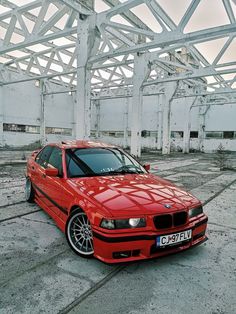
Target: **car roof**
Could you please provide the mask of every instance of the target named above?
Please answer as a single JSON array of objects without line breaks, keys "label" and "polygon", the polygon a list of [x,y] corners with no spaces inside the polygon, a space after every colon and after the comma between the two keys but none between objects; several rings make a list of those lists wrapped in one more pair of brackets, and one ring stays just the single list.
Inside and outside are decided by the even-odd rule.
[{"label": "car roof", "polygon": [[83,140],[72,140],[70,141],[64,141],[57,143],[49,143],[46,145],[56,146],[64,149],[75,148],[107,148],[105,147],[114,148],[118,146],[107,144],[105,143],[92,141],[88,140],[89,141]]}]

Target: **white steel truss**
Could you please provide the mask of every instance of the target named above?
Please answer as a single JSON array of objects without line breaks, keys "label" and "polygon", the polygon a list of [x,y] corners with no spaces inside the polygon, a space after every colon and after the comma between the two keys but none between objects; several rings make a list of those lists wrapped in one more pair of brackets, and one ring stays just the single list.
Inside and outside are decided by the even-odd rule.
[{"label": "white steel truss", "polygon": [[[202,0],[192,0],[178,23],[174,22],[161,5],[158,0],[129,0],[122,3],[117,0],[102,0],[111,8],[106,11],[97,14],[92,8],[92,1],[50,0],[43,0],[29,1],[26,5],[16,6],[13,1],[2,0],[0,6],[7,11],[0,14],[1,39],[0,44],[0,55],[1,71],[0,84],[16,83],[21,78],[13,79],[2,70],[11,68],[18,71],[22,76],[22,80],[32,79],[52,78],[68,85],[76,85],[77,65],[77,52],[76,43],[79,35],[77,30],[79,15],[85,19],[91,15],[95,15],[95,24],[99,40],[98,48],[95,54],[90,56],[92,89],[96,89],[125,86],[133,84],[134,55],[140,52],[149,54],[152,70],[143,85],[157,84],[170,81],[214,77],[216,82],[210,85],[212,91],[220,87],[235,88],[236,77],[226,82],[222,75],[229,74],[236,74],[236,57],[230,62],[219,62],[235,40],[236,30],[235,11],[235,2],[228,0],[221,0],[229,22],[226,24],[191,32],[184,31]],[[212,62],[208,62],[198,49],[196,45],[213,41],[221,38],[225,39],[225,43]],[[160,28],[159,32],[153,30],[135,14],[134,10],[141,5],[146,8],[152,14]]]},{"label": "white steel truss", "polygon": [[[23,0],[24,5],[19,6],[20,1],[0,0],[0,86],[31,80],[51,80],[64,86],[65,92],[79,90],[88,105],[88,91],[93,99],[123,97],[132,97],[139,99],[140,95],[153,94],[163,95],[166,86],[178,86],[171,98],[199,96],[200,105],[231,103],[236,101],[236,2],[232,0],[215,0],[214,3],[218,5],[223,16],[213,25],[196,27],[196,17],[205,0],[186,0],[186,8],[179,17],[175,18],[163,0],[34,0]],[[96,8],[96,1],[104,4],[108,8],[100,12]],[[82,26],[86,21],[87,29],[94,29],[87,38]],[[215,50],[214,56],[209,57],[205,46]],[[77,84],[77,76],[83,74],[84,82]],[[47,89],[47,83],[44,89],[45,93],[54,93]],[[135,73],[139,73],[138,87]],[[134,63],[136,59],[141,60],[141,64]],[[86,52],[85,60],[83,54],[84,48]],[[90,86],[83,88],[85,83]],[[141,151],[138,146],[136,151]],[[86,43],[82,42],[86,37]]]}]

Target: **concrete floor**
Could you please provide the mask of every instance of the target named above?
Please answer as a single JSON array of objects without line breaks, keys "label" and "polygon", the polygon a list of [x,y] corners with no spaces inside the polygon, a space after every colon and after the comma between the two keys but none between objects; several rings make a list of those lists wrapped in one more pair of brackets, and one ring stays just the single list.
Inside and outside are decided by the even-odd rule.
[{"label": "concrete floor", "polygon": [[[24,164],[10,165],[5,165],[2,158],[0,170],[0,313],[105,313],[124,313],[135,314],[152,313],[165,314],[200,313],[219,314],[236,312],[236,194],[236,171],[221,171],[215,166],[214,155],[198,154],[185,155],[179,154],[169,157],[158,157],[153,154],[145,154],[144,159],[151,162],[151,171],[172,181],[190,191],[204,202],[204,208],[209,217],[209,225],[208,229],[209,241],[203,245],[182,253],[159,259],[126,265],[106,265],[94,259],[87,260],[78,257],[68,247],[64,236],[49,217],[37,206],[24,202]],[[236,157],[232,156],[232,162],[236,163]]]}]

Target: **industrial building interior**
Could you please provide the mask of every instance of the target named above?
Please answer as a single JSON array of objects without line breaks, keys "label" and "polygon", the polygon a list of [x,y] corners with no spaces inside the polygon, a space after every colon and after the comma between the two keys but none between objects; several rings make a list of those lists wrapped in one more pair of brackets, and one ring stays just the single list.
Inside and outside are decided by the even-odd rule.
[{"label": "industrial building interior", "polygon": [[[236,306],[235,254],[236,150],[236,0],[0,0],[0,249],[0,313],[182,313],[187,309],[189,313],[234,313]],[[26,203],[24,197],[24,176],[27,158],[33,150],[53,142],[70,141],[74,139],[81,139],[115,144],[125,149],[142,162],[151,163],[151,173],[169,180],[191,192],[202,201],[209,220],[208,230],[209,240],[203,246],[175,255],[140,263],[110,266],[93,259],[84,260],[69,251],[64,238],[51,219],[37,205]]]}]

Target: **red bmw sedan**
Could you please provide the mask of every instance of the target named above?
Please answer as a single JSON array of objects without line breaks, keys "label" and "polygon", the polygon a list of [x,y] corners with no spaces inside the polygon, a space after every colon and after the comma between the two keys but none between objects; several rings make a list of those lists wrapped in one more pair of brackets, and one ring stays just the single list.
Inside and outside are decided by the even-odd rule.
[{"label": "red bmw sedan", "polygon": [[205,235],[208,217],[204,214],[201,202],[195,197],[166,180],[148,173],[148,165],[143,166],[127,153],[118,147],[90,141],[69,141],[56,144],[49,144],[39,151],[33,152],[27,164],[25,192],[27,201],[34,201],[54,219],[58,227],[65,233],[69,245],[76,253],[84,257],[89,257],[93,256],[107,263],[123,262],[152,258],[178,252],[202,243],[208,239]]}]

